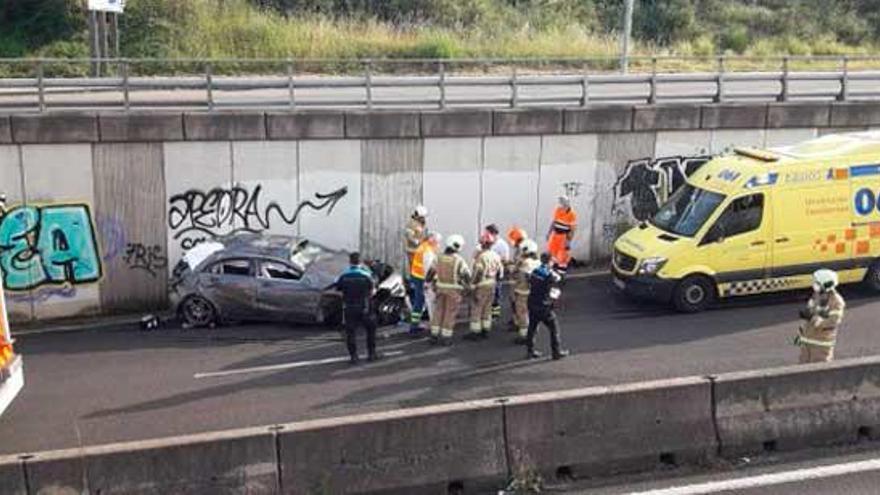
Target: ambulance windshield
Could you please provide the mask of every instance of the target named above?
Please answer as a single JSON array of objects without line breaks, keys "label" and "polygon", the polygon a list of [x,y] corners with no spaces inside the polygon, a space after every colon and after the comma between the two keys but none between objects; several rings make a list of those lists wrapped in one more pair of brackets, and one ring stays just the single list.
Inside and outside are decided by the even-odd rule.
[{"label": "ambulance windshield", "polygon": [[674,234],[690,237],[695,235],[726,197],[724,195],[698,188],[686,183],[676,191],[654,216],[651,222],[654,226]]}]

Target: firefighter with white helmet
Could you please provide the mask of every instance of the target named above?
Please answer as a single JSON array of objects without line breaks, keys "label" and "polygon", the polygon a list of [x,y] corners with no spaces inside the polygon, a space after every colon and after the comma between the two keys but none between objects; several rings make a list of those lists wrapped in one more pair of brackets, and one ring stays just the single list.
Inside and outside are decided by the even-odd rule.
[{"label": "firefighter with white helmet", "polygon": [[795,344],[800,347],[799,363],[827,362],[832,360],[838,331],[843,319],[845,307],[845,301],[836,289],[839,282],[838,276],[834,271],[827,269],[819,269],[813,275],[813,293],[799,316],[804,320],[800,327],[798,335],[795,339]]},{"label": "firefighter with white helmet", "polygon": [[528,321],[528,298],[530,290],[529,283],[529,278],[532,272],[541,265],[538,259],[538,246],[534,241],[526,239],[519,247],[520,255],[513,272],[514,295],[513,293],[514,326],[518,334],[514,342],[523,345],[527,343]]},{"label": "firefighter with white helmet", "polygon": [[435,295],[435,302],[431,318],[431,342],[446,345],[451,345],[456,319],[464,290],[469,286],[471,275],[468,265],[460,253],[464,246],[464,238],[458,234],[449,236],[446,240],[444,252],[439,256],[429,271],[427,281],[432,284]]},{"label": "firefighter with white helmet", "polygon": [[465,338],[472,340],[483,338],[487,338],[493,323],[493,316],[492,312],[493,300],[498,280],[503,272],[503,266],[501,258],[493,249],[495,238],[487,232],[480,237],[480,248],[475,257],[472,270],[473,278],[473,302],[471,309],[470,334]]},{"label": "firefighter with white helmet", "polygon": [[418,205],[411,214],[404,231],[404,245],[406,256],[406,264],[403,273],[409,274],[412,264],[413,257],[421,244],[425,239],[426,233],[426,226],[428,211],[426,207],[422,205]]}]

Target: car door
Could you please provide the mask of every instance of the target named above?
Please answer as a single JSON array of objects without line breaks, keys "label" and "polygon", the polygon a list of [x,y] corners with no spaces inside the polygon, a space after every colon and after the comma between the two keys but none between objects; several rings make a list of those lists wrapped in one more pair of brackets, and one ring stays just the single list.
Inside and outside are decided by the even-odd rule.
[{"label": "car door", "polygon": [[230,258],[220,260],[207,267],[202,276],[202,290],[207,297],[214,302],[218,310],[225,318],[238,319],[249,319],[257,316],[256,306],[256,281],[254,268],[252,260],[245,258]]},{"label": "car door", "polygon": [[766,207],[767,202],[766,193],[760,192],[743,195],[731,200],[706,234],[700,244],[704,257],[716,273],[716,278],[722,286],[722,296],[738,295],[746,282],[763,279],[768,276],[771,234],[770,209]]},{"label": "car door", "polygon": [[281,321],[288,321],[309,322],[315,319],[319,297],[318,291],[313,290],[303,279],[301,272],[289,264],[276,260],[261,259],[259,263],[257,295],[257,303],[260,309],[267,317]]}]

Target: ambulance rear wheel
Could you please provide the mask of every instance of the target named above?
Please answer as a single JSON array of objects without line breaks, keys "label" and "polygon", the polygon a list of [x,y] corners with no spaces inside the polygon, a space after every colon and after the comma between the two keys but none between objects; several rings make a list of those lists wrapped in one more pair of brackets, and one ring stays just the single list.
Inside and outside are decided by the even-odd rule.
[{"label": "ambulance rear wheel", "polygon": [[711,280],[706,277],[700,276],[689,276],[680,282],[673,293],[673,304],[678,311],[686,313],[695,313],[705,310],[713,301],[715,297],[714,289]]},{"label": "ambulance rear wheel", "polygon": [[880,293],[880,260],[875,260],[869,268],[865,277],[864,282],[867,288],[873,292]]}]

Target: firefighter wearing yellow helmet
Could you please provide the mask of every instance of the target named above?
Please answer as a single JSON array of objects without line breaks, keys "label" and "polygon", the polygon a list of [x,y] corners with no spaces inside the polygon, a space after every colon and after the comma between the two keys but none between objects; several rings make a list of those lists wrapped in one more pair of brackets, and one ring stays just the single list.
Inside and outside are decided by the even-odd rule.
[{"label": "firefighter wearing yellow helmet", "polygon": [[800,347],[799,363],[828,362],[832,360],[838,331],[844,316],[845,302],[842,296],[837,292],[838,276],[834,271],[826,269],[820,269],[813,274],[813,293],[799,316],[805,321],[800,325],[799,333],[794,342]]}]

